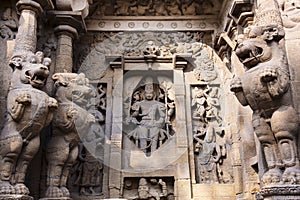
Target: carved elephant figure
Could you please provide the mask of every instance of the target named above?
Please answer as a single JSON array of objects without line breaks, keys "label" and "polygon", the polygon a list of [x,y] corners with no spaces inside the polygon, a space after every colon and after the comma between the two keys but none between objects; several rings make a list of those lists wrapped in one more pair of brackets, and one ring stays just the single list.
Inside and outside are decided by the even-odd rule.
[{"label": "carved elephant figure", "polygon": [[14,71],[12,75],[11,83],[7,99],[7,112],[8,110],[7,120],[0,136],[0,194],[15,194],[28,195],[30,190],[24,185],[25,177],[28,165],[39,149],[40,143],[40,133],[43,128],[49,125],[52,119],[53,112],[57,107],[57,101],[53,98],[50,97],[40,89],[45,85],[49,72],[48,68],[51,62],[50,58],[44,58],[43,53],[38,51],[35,55],[27,56],[16,56],[10,61]]},{"label": "carved elephant figure", "polygon": [[55,73],[52,78],[55,80],[56,92],[55,97],[58,102],[58,110],[54,113],[54,117],[52,125],[53,129],[53,134],[46,148],[46,157],[48,165],[47,174],[47,185],[46,198],[69,198],[70,194],[66,186],[70,169],[77,158],[78,154],[78,145],[80,138],[85,136],[89,131],[91,123],[95,122],[95,117],[84,108],[87,104],[87,97],[92,94],[92,90],[89,86],[88,80],[84,74],[66,73]]},{"label": "carved elephant figure", "polygon": [[256,136],[261,143],[262,153],[267,164],[266,171],[263,175],[262,180],[264,185],[283,183],[300,183],[299,157],[297,151],[297,141],[299,124],[299,120],[296,112],[292,104],[289,86],[289,72],[285,52],[279,41],[283,38],[284,34],[282,27],[275,25],[270,25],[266,26],[259,26],[251,27],[247,33],[240,40],[236,50],[236,54],[244,65],[246,70],[242,76],[233,78],[231,85],[231,91],[233,91],[240,102],[244,106],[249,105],[253,111],[253,115],[252,122]]}]

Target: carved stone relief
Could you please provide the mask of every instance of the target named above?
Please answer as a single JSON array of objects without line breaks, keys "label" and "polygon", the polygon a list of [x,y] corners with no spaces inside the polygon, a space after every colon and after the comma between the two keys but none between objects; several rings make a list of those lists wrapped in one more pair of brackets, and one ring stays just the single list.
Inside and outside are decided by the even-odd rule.
[{"label": "carved stone relief", "polygon": [[[96,80],[104,76],[105,72],[109,65],[105,61],[105,55],[114,54],[121,54],[125,56],[140,56],[144,57],[146,48],[149,44],[149,42],[157,48],[156,56],[161,57],[170,57],[176,53],[192,53],[195,60],[192,64],[199,70],[205,71],[200,79],[211,80],[216,79],[216,70],[211,62],[212,59],[211,54],[203,43],[209,43],[211,37],[203,32],[177,32],[173,33],[163,32],[135,32],[131,33],[127,32],[122,33],[106,32],[101,32],[92,36],[93,42],[88,46],[85,45],[78,49],[83,49],[75,54],[78,55],[77,61],[75,64],[79,71],[85,73],[88,78],[92,80]],[[94,69],[97,69],[96,73]],[[199,56],[202,58],[197,58]]]},{"label": "carved stone relief", "polygon": [[[175,115],[175,109],[174,96],[172,96],[172,83],[166,81],[159,83],[158,80],[154,81],[154,77],[150,76],[143,77],[133,90],[131,95],[125,99],[125,113],[127,113],[125,118],[127,129],[126,127],[127,136],[135,143],[136,147],[140,149],[148,156],[149,156],[166,142],[174,133],[172,126],[172,122]],[[140,79],[142,77],[136,77]]]},{"label": "carved stone relief", "polygon": [[224,135],[226,135],[222,127],[222,119],[220,115],[219,88],[219,86],[211,86],[205,83],[201,85],[196,85],[192,87],[192,105],[193,135],[194,151],[196,171],[196,183],[232,183],[232,172],[227,162],[224,166],[224,159],[228,159],[227,150],[227,146]]},{"label": "carved stone relief", "polygon": [[87,111],[86,104],[87,106],[87,99],[91,97],[92,90],[87,79],[84,74],[66,73],[57,73],[53,75],[57,89],[55,97],[58,102],[58,111],[54,114],[54,119],[52,124],[53,128],[53,133],[51,138],[47,145],[46,159],[48,164],[47,169],[47,190],[45,195],[45,199],[54,198],[66,199],[70,198],[70,193],[67,187],[67,181],[70,170],[78,155],[78,144],[81,138],[86,138],[90,133],[90,128],[95,121],[95,117]]},{"label": "carved stone relief", "polygon": [[123,197],[127,199],[134,200],[153,200],[173,200],[175,199],[174,194],[174,179],[170,177],[147,177],[135,178],[127,177],[124,179],[123,188]]},{"label": "carved stone relief", "polygon": [[50,124],[53,116],[53,112],[57,107],[57,101],[53,98],[49,97],[46,93],[41,90],[44,86],[49,73],[49,67],[52,59],[44,57],[43,52],[38,52],[35,54],[22,55],[13,57],[10,64],[13,69],[13,73],[7,101],[7,112],[8,110],[7,120],[0,136],[0,156],[1,160],[0,169],[0,195],[25,195],[24,199],[29,193],[28,188],[24,185],[27,168],[31,161],[38,151],[40,144],[40,133],[42,129]]},{"label": "carved stone relief", "polygon": [[110,1],[103,1],[96,10],[94,15],[107,16],[115,15],[116,16],[173,16],[202,15],[204,14],[209,15],[216,14],[220,8],[222,3],[221,1],[217,0],[208,1],[190,0],[171,1],[171,0],[162,1],[156,0],[147,1],[143,0],[136,0],[132,1],[126,0],[127,1],[117,0],[114,4]]},{"label": "carved stone relief", "polygon": [[2,15],[0,19],[0,38],[4,40],[10,40],[15,39],[16,34],[18,26],[18,22],[16,14],[11,8],[6,8],[2,14]]},{"label": "carved stone relief", "polygon": [[103,170],[104,151],[105,133],[105,127],[106,105],[106,92],[107,88],[106,84],[102,83],[92,84],[93,94],[91,99],[90,97],[86,106],[88,112],[92,114],[95,118],[95,123],[92,124],[87,135],[85,137],[81,137],[81,141],[79,144],[79,151],[77,159],[74,164],[70,172],[69,180],[69,184],[70,192],[75,194],[72,195],[73,197],[79,193],[79,199],[83,197],[91,198],[92,199],[104,195],[102,194]]}]

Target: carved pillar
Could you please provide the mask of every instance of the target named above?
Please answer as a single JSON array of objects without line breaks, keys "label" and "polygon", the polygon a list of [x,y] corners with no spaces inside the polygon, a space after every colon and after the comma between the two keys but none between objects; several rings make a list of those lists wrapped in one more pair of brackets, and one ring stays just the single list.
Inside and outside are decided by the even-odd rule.
[{"label": "carved pillar", "polygon": [[73,39],[77,39],[78,35],[77,30],[71,26],[67,25],[60,25],[55,28],[55,29],[58,39],[58,46],[56,56],[56,64],[55,71],[56,73],[63,72],[72,72],[73,62]]},{"label": "carved pillar", "polygon": [[175,98],[175,103],[177,111],[176,112],[181,114],[176,115],[176,123],[177,133],[176,135],[177,151],[181,153],[181,157],[177,162],[177,171],[175,183],[175,190],[180,191],[178,194],[178,199],[191,199],[190,174],[188,170],[182,170],[189,168],[189,161],[188,148],[189,146],[188,141],[188,137],[186,123],[186,115],[182,113],[186,113],[185,90],[184,76],[183,69],[188,65],[187,58],[191,58],[191,54],[177,54],[174,58],[174,76]]},{"label": "carved pillar", "polygon": [[20,16],[18,32],[16,36],[16,42],[14,50],[14,55],[17,55],[31,53],[35,52],[36,48],[37,22],[37,16],[42,10],[40,4],[34,1],[28,0],[20,0],[16,5],[17,8],[20,13]]},{"label": "carved pillar", "polygon": [[122,96],[123,92],[123,67],[122,56],[117,56],[111,57],[113,61],[109,63],[111,67],[114,71],[113,81],[114,89],[112,93],[113,99],[112,105],[113,109],[112,112],[113,118],[112,123],[111,142],[110,157],[109,188],[109,192],[110,198],[117,198],[121,197],[121,182],[122,184],[121,175],[122,145],[122,127],[123,119],[122,114],[123,106],[121,102],[123,102]]}]

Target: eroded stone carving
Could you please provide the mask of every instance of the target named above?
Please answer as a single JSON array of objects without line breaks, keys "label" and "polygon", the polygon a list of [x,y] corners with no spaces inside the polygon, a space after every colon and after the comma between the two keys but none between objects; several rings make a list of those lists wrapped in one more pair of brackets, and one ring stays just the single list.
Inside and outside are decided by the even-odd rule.
[{"label": "eroded stone carving", "polygon": [[104,150],[105,128],[103,127],[105,123],[106,101],[106,84],[102,83],[98,83],[96,87],[91,86],[93,90],[91,99],[90,97],[86,106],[89,113],[91,113],[95,118],[95,123],[91,124],[90,128],[85,136],[81,136],[81,141],[79,144],[79,150],[78,157],[70,172],[69,183],[71,191],[69,192],[77,194],[79,191],[79,195],[92,198],[95,198],[103,195],[102,192],[103,170]]},{"label": "eroded stone carving", "polygon": [[79,152],[78,157],[80,162],[78,167],[77,170],[79,170],[79,177],[78,175],[79,180],[78,180],[80,187],[80,195],[87,196],[97,196],[101,194],[97,191],[95,191],[95,188],[102,187],[103,167],[103,163],[93,155],[86,149],[82,143],[80,143],[79,148]]},{"label": "eroded stone carving", "polygon": [[130,132],[128,133],[128,137],[133,139],[137,147],[143,151],[149,156],[163,144],[170,136],[170,120],[173,116],[175,107],[173,102],[169,101],[168,98],[167,89],[162,86],[163,92],[161,92],[156,83],[155,85],[152,77],[147,77],[144,81],[143,86],[134,91],[132,98],[132,104],[130,107],[130,116],[127,120],[128,124],[130,124],[135,128]]},{"label": "eroded stone carving", "polygon": [[143,178],[143,177],[136,180],[126,179],[124,183],[124,197],[131,200],[165,200],[163,199],[173,200],[174,198],[173,187],[172,183],[169,179],[163,178]]},{"label": "eroded stone carving", "polygon": [[[212,62],[213,58],[209,53],[208,47],[203,39],[204,35],[204,32],[174,32],[176,33],[168,32],[126,32],[122,33],[108,32],[102,32],[94,35],[94,42],[88,46],[84,43],[77,49],[81,49],[75,55],[76,60],[75,69],[79,69],[79,71],[85,73],[87,77],[92,80],[97,80],[103,76],[108,66],[105,60],[105,55],[110,54],[124,54],[124,56],[139,56],[144,57],[147,46],[149,47],[149,42],[153,44],[157,48],[154,54],[158,57],[170,57],[177,53],[192,53],[195,60],[199,61],[199,65],[194,63],[193,65],[204,71],[201,78],[207,80],[212,80],[216,79],[216,70]],[[204,64],[200,65],[203,56],[208,54],[207,61],[208,65]]]},{"label": "eroded stone carving", "polygon": [[55,96],[58,102],[58,109],[54,116],[53,124],[53,133],[51,139],[47,145],[46,157],[48,165],[47,174],[47,184],[46,199],[57,198],[62,199],[71,197],[66,185],[69,171],[78,155],[78,144],[80,140],[80,137],[85,137],[89,131],[91,123],[95,122],[95,117],[85,109],[87,102],[86,98],[91,95],[92,89],[90,88],[88,80],[84,74],[66,73],[57,73],[52,76],[55,82],[56,90]]},{"label": "eroded stone carving", "polygon": [[196,169],[196,181],[199,183],[231,183],[232,181],[231,174],[230,170],[224,171],[223,168],[227,166],[223,166],[227,153],[225,141],[223,140],[224,136],[224,132],[222,126],[222,119],[219,112],[220,110],[220,106],[218,92],[218,87],[214,86],[212,87],[204,83],[201,85],[197,85],[192,88],[192,95],[193,93],[192,104],[193,134],[195,159]]},{"label": "eroded stone carving", "polygon": [[15,38],[16,32],[18,25],[17,27],[17,22],[13,16],[12,10],[11,8],[7,8],[3,13],[0,22],[0,37],[5,40],[11,39],[10,40]]},{"label": "eroded stone carving", "polygon": [[43,128],[49,125],[53,116],[53,112],[57,107],[57,101],[53,98],[49,97],[46,93],[41,90],[44,86],[49,73],[49,67],[51,62],[51,58],[44,58],[43,52],[37,52],[35,55],[31,54],[12,57],[11,64],[13,70],[13,74],[7,100],[7,108],[8,114],[5,126],[0,135],[0,189],[0,195],[7,194],[29,195],[29,190],[24,184],[24,183],[28,165],[39,149],[40,143],[40,136],[39,134]]},{"label": "eroded stone carving", "polygon": [[285,28],[293,28],[297,26],[299,24],[300,20],[300,2],[296,0],[279,0],[278,2],[280,7],[282,11],[282,18],[283,24]]},{"label": "eroded stone carving", "polygon": [[292,105],[289,86],[289,73],[284,50],[280,44],[280,40],[285,36],[281,25],[271,25],[255,26],[249,28],[249,29],[240,40],[236,52],[237,55],[247,70],[242,76],[233,78],[231,85],[231,91],[233,91],[240,102],[244,106],[249,105],[253,111],[252,123],[257,137],[260,143],[266,164],[266,172],[263,173],[262,181],[264,186],[279,184],[300,184],[299,158],[297,150],[297,144],[299,120],[295,110]]},{"label": "eroded stone carving", "polygon": [[[163,1],[157,0],[148,1],[144,0],[140,0],[124,1],[118,0],[114,4],[110,3],[102,4],[98,11],[97,15],[105,15],[128,16],[175,16],[190,15],[195,16],[193,15],[208,14],[213,14],[217,12],[221,5],[220,1],[216,0],[210,1],[188,0],[178,0],[174,1],[170,0]],[[105,10],[105,8],[113,7],[114,11],[115,12],[111,12],[109,8]]]}]

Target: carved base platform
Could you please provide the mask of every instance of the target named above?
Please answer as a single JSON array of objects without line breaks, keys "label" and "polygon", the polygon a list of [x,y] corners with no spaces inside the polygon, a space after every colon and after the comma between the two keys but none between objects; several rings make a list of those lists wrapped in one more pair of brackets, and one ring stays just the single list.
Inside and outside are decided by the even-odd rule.
[{"label": "carved base platform", "polygon": [[26,195],[16,195],[11,194],[7,195],[0,195],[0,200],[34,200],[34,198],[30,196]]},{"label": "carved base platform", "polygon": [[72,194],[72,200],[104,200],[106,199],[104,195],[93,195],[87,196],[89,195],[85,196]]},{"label": "carved base platform", "polygon": [[275,185],[273,186],[263,187],[260,193],[264,200],[299,200],[300,198],[300,185]]}]

